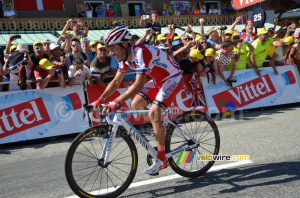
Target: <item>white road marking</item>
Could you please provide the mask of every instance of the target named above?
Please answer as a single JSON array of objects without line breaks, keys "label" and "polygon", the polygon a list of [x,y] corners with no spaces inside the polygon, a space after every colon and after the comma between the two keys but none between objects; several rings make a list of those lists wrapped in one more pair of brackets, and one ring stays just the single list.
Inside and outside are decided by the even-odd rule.
[{"label": "white road marking", "polygon": [[[174,175],[165,176],[153,179],[146,180],[133,183],[129,186],[129,188],[133,188],[151,184],[157,183],[165,181],[177,179],[182,177],[184,177],[177,174],[172,174]],[[253,163],[251,160],[246,160],[248,161],[243,161],[230,163],[216,166],[213,166],[208,172],[218,171],[219,170],[232,168],[238,166],[240,166]],[[100,192],[98,191],[92,191],[94,192],[90,192],[90,194],[97,194]],[[78,196],[74,195],[75,196],[65,197],[68,198],[78,198]],[[108,191],[112,191],[116,188],[109,188]],[[105,192],[107,192],[107,190],[102,190]],[[101,189],[100,194],[102,191]]]}]

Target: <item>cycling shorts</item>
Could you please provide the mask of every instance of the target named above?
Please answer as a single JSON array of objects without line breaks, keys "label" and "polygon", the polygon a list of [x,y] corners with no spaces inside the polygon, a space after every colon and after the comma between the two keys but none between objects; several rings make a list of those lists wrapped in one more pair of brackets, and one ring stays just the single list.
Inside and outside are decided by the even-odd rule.
[{"label": "cycling shorts", "polygon": [[148,103],[148,104],[152,103],[157,105],[165,109],[170,106],[173,101],[173,100],[178,93],[183,89],[184,83],[182,75],[178,75],[178,76],[171,78],[167,80],[163,83],[161,88],[158,88],[155,84],[153,80],[148,81],[145,85],[141,92],[138,95],[142,96]]}]

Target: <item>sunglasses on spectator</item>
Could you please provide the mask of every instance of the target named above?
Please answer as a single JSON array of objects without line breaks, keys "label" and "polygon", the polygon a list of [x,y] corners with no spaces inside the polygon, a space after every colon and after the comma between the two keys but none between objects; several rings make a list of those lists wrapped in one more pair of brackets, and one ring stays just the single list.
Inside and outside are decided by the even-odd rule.
[{"label": "sunglasses on spectator", "polygon": [[106,52],[108,50],[104,49],[100,49],[98,50]]},{"label": "sunglasses on spectator", "polygon": [[40,50],[44,48],[42,47],[35,47],[36,50]]},{"label": "sunglasses on spectator", "polygon": [[235,37],[232,39],[238,40],[241,38],[239,37]]},{"label": "sunglasses on spectator", "polygon": [[77,44],[72,44],[73,47],[79,47],[81,45]]},{"label": "sunglasses on spectator", "polygon": [[43,43],[43,46],[49,46],[51,44],[49,43]]},{"label": "sunglasses on spectator", "polygon": [[203,44],[207,43],[208,42],[204,41],[202,42],[200,43]]}]

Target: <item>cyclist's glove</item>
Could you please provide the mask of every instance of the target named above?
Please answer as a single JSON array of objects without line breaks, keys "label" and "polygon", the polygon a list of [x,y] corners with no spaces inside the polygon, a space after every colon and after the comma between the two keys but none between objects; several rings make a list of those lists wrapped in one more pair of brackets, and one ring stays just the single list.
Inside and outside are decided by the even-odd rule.
[{"label": "cyclist's glove", "polygon": [[119,101],[116,99],[111,102],[109,102],[109,103],[106,107],[109,112],[113,112],[111,111],[115,112],[118,108],[119,109],[121,105]]},{"label": "cyclist's glove", "polygon": [[92,103],[91,104],[94,108],[95,109],[96,109],[103,103],[105,99],[101,97],[98,98],[100,99],[98,99]]}]

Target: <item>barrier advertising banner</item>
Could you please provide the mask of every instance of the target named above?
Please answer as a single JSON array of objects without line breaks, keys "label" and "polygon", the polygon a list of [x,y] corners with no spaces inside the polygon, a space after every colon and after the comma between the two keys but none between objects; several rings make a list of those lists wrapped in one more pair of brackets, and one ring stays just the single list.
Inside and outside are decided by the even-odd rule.
[{"label": "barrier advertising banner", "polygon": [[[205,95],[209,114],[231,111],[248,109],[292,103],[300,102],[300,97],[299,76],[297,70],[294,65],[277,67],[278,75],[275,75],[272,68],[260,68],[261,76],[258,76],[253,69],[237,70],[233,78],[237,80],[237,82],[233,84],[233,88],[227,87],[225,83],[218,74],[215,85],[208,81],[206,77],[201,77],[201,81]],[[227,80],[230,74],[229,70],[224,72],[224,74]]]},{"label": "barrier advertising banner", "polygon": [[42,90],[28,90],[22,91],[0,92],[0,144],[36,139],[80,132],[89,127],[88,119],[83,120],[82,114],[83,110],[82,106],[85,102],[84,94],[82,86],[72,86],[74,87],[58,88],[49,88]]}]

